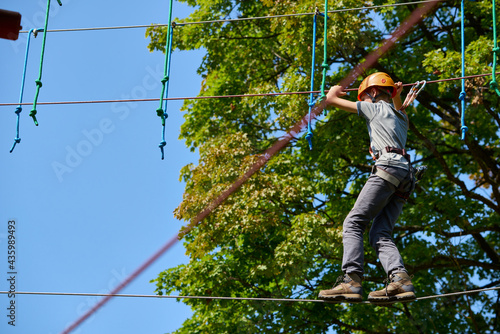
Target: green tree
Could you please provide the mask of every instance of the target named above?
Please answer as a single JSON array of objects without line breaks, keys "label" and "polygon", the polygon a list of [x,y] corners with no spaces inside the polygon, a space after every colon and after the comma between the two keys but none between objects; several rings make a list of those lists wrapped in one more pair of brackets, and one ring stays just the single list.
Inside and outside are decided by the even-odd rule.
[{"label": "green tree", "polygon": [[[342,223],[368,176],[371,168],[366,127],[362,118],[337,110],[330,110],[315,122],[312,152],[301,134],[183,238],[190,263],[165,270],[155,280],[158,294],[178,293],[182,295],[294,298],[315,299],[320,289],[330,288],[341,271],[342,242]],[[466,80],[468,131],[464,141],[460,140],[460,81],[449,81],[427,85],[415,104],[407,109],[411,119],[407,147],[415,157],[414,165],[427,164],[428,171],[407,204],[398,222],[394,236],[420,296],[496,286],[500,283],[499,243],[500,233],[500,185],[499,97],[486,87],[491,76]],[[409,304],[386,307],[316,303],[270,302],[184,299],[194,313],[176,333],[325,333],[330,329],[340,333],[488,333],[499,332],[500,295],[495,292],[422,300]],[[187,223],[234,182],[282,135],[307,113],[308,105],[304,94],[272,97],[202,99],[186,101],[182,109],[186,112],[180,136],[192,150],[199,150],[199,164],[185,166],[180,173],[186,187],[183,200],[174,214]],[[203,79],[199,96],[308,91],[310,82],[313,18],[309,15],[233,22],[183,25],[175,28],[174,47],[179,50],[205,49],[206,53],[198,70]],[[437,8],[367,72],[382,71],[405,83],[461,76],[460,27],[460,1],[441,1]],[[328,22],[328,87],[338,82],[373,50],[417,7],[413,3],[406,6],[331,13]],[[196,8],[190,18],[176,19],[177,23],[297,13],[324,11],[324,2],[309,0],[178,0]],[[490,1],[465,1],[466,75],[492,72],[492,5]],[[381,288],[385,274],[366,240],[366,275],[364,285],[366,292]],[[151,38],[150,49],[164,50],[167,29],[153,26],[146,34]],[[329,9],[355,8],[383,1],[330,1]],[[321,84],[321,57],[316,58],[316,88]],[[323,46],[322,21],[319,25],[316,48]]]}]

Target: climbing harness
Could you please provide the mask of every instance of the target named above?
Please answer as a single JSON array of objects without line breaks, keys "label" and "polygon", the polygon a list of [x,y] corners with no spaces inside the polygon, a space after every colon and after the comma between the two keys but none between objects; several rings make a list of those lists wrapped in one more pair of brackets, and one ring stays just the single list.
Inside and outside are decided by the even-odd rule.
[{"label": "climbing harness", "polygon": [[173,29],[175,24],[172,23],[172,8],[173,0],[170,0],[169,12],[168,25],[168,30],[165,54],[166,52],[165,63],[164,76],[161,81],[162,85],[162,88],[160,100],[160,107],[156,110],[157,114],[161,119],[162,123],[162,140],[159,146],[161,153],[161,159],[164,160],[164,148],[166,145],[165,137],[166,125],[166,118],[168,118],[168,115],[166,111],[167,107],[167,102],[166,98],[164,104],[164,96],[168,96],[169,77],[170,69],[171,57],[172,49]]},{"label": "climbing harness", "polygon": [[[465,87],[465,79],[461,79],[461,85],[462,89],[459,96],[459,100],[461,101],[461,139],[464,140],[465,138],[465,133],[468,129],[465,123],[465,100],[466,96]],[[465,48],[464,25],[464,0],[462,0],[461,3],[461,59],[462,63],[461,65],[462,77],[465,77]]]},{"label": "climbing harness", "polygon": [[[40,89],[42,86],[42,80],[41,82],[42,74],[43,62],[45,50],[46,38],[48,23],[50,7],[50,0],[47,0],[47,7],[46,11],[45,22],[43,32],[43,36],[41,54],[40,61],[39,74],[38,78],[35,82],[36,86],[35,99],[34,97],[33,108],[30,113],[29,116],[33,118],[35,125],[38,126],[38,122],[36,116],[37,112],[36,107]],[[58,4],[62,6],[61,0],[57,0]]]},{"label": "climbing harness", "polygon": [[401,149],[392,147],[387,147],[380,151],[375,154],[370,147],[370,153],[375,161],[376,160],[385,153],[395,153],[401,155],[408,161],[409,167],[409,171],[412,184],[409,191],[404,191],[404,187],[401,180],[400,180],[395,176],[388,172],[382,168],[378,168],[375,164],[372,168],[372,172],[371,173],[378,176],[392,184],[396,187],[395,195],[405,200],[408,200],[415,186],[415,184],[421,180],[427,169],[427,165],[419,166],[415,168],[411,166],[411,157],[405,149]]},{"label": "climbing harness", "polygon": [[[316,103],[317,99],[314,99],[314,92],[313,94],[314,86],[315,59],[316,41],[317,23],[317,19],[318,15],[324,17],[325,26],[324,29],[324,61],[321,66],[323,69],[323,75],[321,89],[321,94],[320,98],[324,98],[326,96],[325,91],[326,71],[329,67],[327,63],[327,50],[326,46],[327,36],[327,15],[319,12],[317,7],[313,19],[313,31],[312,54],[311,77],[311,85],[309,103],[308,101],[309,111],[308,130],[306,136],[309,145],[309,149],[312,150],[312,140],[313,136],[311,124],[312,122],[312,115],[311,113],[312,109]],[[325,0],[325,12],[327,11],[328,1],[329,0]]]},{"label": "climbing harness", "polygon": [[9,153],[12,153],[16,145],[21,142],[19,127],[20,129],[20,114],[22,111],[22,104],[24,89],[26,73],[27,63],[29,52],[30,41],[31,33],[36,38],[38,33],[45,30],[41,28],[36,29],[30,29],[28,33],[26,48],[25,54],[24,65],[21,84],[19,101],[19,105],[17,106],[15,111],[17,120],[16,123],[16,136],[12,147]]},{"label": "climbing harness", "polygon": [[497,42],[496,25],[495,0],[493,0],[492,4],[493,4],[492,8],[493,20],[493,41],[494,45],[492,51],[493,55],[492,74],[492,79],[490,83],[489,84],[490,88],[493,90],[500,96],[500,92],[498,84],[496,80],[496,73],[497,57],[498,59],[500,53],[500,49],[498,46]]}]

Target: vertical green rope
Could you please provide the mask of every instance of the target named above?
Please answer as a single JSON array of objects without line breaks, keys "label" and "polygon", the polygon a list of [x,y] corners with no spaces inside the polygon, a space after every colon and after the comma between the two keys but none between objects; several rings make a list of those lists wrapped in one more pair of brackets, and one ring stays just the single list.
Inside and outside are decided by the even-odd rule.
[{"label": "vertical green rope", "polygon": [[164,160],[164,147],[166,146],[165,135],[165,121],[168,116],[166,112],[166,99],[164,104],[164,100],[165,92],[168,97],[168,87],[170,67],[172,48],[173,31],[172,20],[172,14],[173,0],[170,0],[169,12],[168,19],[168,31],[165,52],[166,55],[165,58],[164,76],[161,81],[162,85],[162,88],[160,100],[160,106],[156,111],[162,122],[162,140],[159,146],[161,153],[161,159]]},{"label": "vertical green rope", "polygon": [[321,95],[320,98],[322,99],[326,97],[325,91],[326,77],[326,73],[329,68],[329,66],[327,62],[327,28],[328,28],[327,24],[328,16],[327,17],[328,9],[328,0],[325,0],[324,19],[324,49],[323,62],[321,66],[323,70],[322,75],[321,91]]},{"label": "vertical green rope", "polygon": [[[465,100],[466,96],[465,87],[465,79],[461,79],[461,84],[462,88],[461,92],[459,96],[459,100],[461,101],[461,139],[464,140],[465,138],[465,134],[468,129],[465,123]],[[464,18],[465,20],[464,13],[464,0],[462,0],[461,3],[461,47],[462,57],[461,61],[462,61],[461,67],[462,73],[462,77],[465,77],[465,47]]]},{"label": "vertical green rope", "polygon": [[[29,116],[33,118],[35,125],[38,126],[38,122],[36,116],[37,112],[36,107],[40,89],[42,86],[42,80],[41,82],[43,65],[46,41],[46,38],[48,23],[50,7],[50,0],[47,0],[47,5],[43,35],[41,54],[40,60],[39,73],[38,79],[35,82],[36,86],[36,90],[33,104],[33,108],[30,113]],[[62,6],[61,0],[57,0],[59,5]]]},{"label": "vertical green rope", "polygon": [[496,7],[495,0],[492,1],[493,5],[492,9],[493,17],[493,40],[494,46],[492,51],[493,53],[492,75],[492,80],[489,84],[491,89],[494,90],[500,97],[500,92],[498,84],[496,80],[496,71],[497,59],[499,56],[500,52],[500,48],[499,48],[497,43],[496,24]]}]

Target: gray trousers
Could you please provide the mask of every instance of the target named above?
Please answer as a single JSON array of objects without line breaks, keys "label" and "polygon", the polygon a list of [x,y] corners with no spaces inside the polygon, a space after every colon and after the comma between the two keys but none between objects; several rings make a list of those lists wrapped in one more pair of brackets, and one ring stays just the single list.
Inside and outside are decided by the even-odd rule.
[{"label": "gray trousers", "polygon": [[[374,249],[385,271],[388,275],[399,272],[406,272],[402,258],[392,238],[394,226],[402,210],[405,200],[395,195],[396,187],[389,182],[374,174],[371,174],[359,195],[355,204],[343,223],[343,258],[342,269],[344,273],[357,273],[363,275],[364,259],[363,235],[366,228],[373,219],[373,222],[369,234],[369,242]],[[390,173],[401,181],[405,191],[412,191],[413,184],[410,173],[404,169],[385,166],[376,166]]]}]

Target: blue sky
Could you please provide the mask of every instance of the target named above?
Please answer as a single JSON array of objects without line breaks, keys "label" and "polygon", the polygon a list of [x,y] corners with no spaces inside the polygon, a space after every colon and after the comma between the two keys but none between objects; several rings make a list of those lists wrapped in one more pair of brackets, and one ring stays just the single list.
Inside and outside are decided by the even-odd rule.
[{"label": "blue sky", "polygon": [[[108,293],[175,235],[183,223],[174,218],[172,212],[182,200],[183,185],[179,180],[179,168],[198,159],[178,138],[182,122],[181,101],[169,101],[165,153],[163,161],[158,146],[161,140],[161,122],[156,114],[157,102],[62,105],[37,105],[38,128],[29,116],[31,105],[23,106],[20,131],[21,143],[9,154],[16,134],[15,106],[0,106],[0,185],[0,290],[7,290],[7,226],[9,220],[16,220],[16,290],[21,291]],[[145,28],[116,30],[48,33],[39,102],[87,100],[111,100],[129,98],[159,98],[164,67],[164,55],[160,52],[148,52]],[[163,333],[176,330],[192,313],[184,304],[168,299],[114,298],[73,333]],[[167,23],[169,1],[88,1],[62,0],[62,7],[52,0],[49,29],[97,27]],[[95,297],[16,295],[16,327],[7,324],[8,297],[3,294],[0,298],[0,333],[59,333],[97,302]],[[2,59],[0,63],[0,103],[18,103],[27,34],[23,33],[17,41],[0,40]],[[203,55],[202,51],[175,52],[172,57],[169,97],[197,96],[201,80],[196,71]],[[182,243],[178,243],[121,292],[129,294],[153,294],[155,286],[149,282],[161,271],[187,261]],[[22,13],[22,30],[43,27],[47,0],[22,1],[0,0],[0,8]],[[23,102],[33,102],[39,65],[42,34],[31,40]],[[186,17],[192,9],[174,1],[173,17]]]}]

